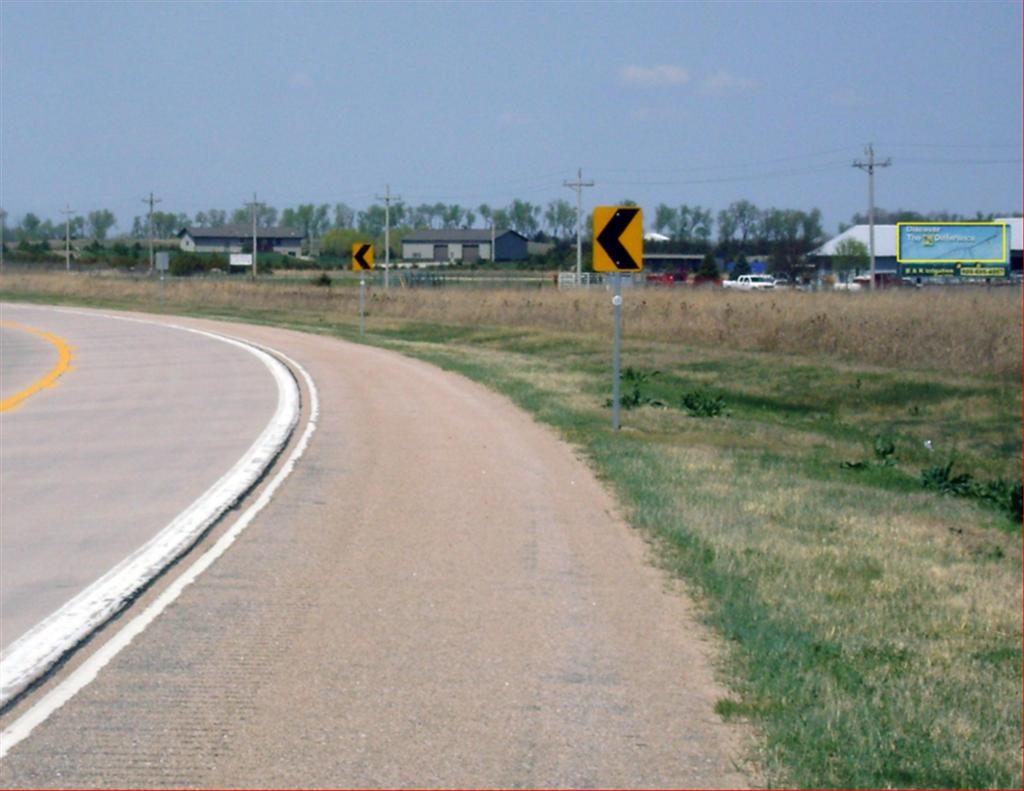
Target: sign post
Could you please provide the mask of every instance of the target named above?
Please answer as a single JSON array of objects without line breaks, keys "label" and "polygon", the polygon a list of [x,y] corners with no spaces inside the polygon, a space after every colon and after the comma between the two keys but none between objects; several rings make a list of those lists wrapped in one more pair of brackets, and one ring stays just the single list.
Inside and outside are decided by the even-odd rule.
[{"label": "sign post", "polygon": [[365,335],[365,271],[374,269],[374,246],[370,243],[353,243],[352,248],[352,270],[360,272],[359,318],[360,336]]},{"label": "sign post", "polygon": [[620,427],[621,311],[623,302],[621,278],[623,272],[638,272],[643,270],[643,224],[642,209],[634,206],[602,206],[594,209],[594,254],[593,267],[595,271],[612,273],[614,290],[613,303],[613,371],[612,394],[612,427],[617,431]]},{"label": "sign post", "polygon": [[155,264],[156,268],[159,273],[160,291],[160,300],[161,312],[165,311],[165,302],[164,285],[165,275],[169,270],[169,253],[165,251],[155,253]]}]

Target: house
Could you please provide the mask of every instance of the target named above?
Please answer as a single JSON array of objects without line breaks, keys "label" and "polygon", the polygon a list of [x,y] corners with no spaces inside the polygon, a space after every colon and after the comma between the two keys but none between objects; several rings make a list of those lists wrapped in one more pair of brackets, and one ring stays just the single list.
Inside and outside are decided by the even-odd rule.
[{"label": "house", "polygon": [[[244,223],[217,227],[185,227],[176,234],[180,240],[180,250],[188,252],[211,253],[238,253],[251,248],[253,237],[253,227]],[[273,252],[291,256],[300,256],[304,234],[297,229],[285,227],[256,228],[258,252]]]},{"label": "house", "polygon": [[[422,261],[475,263],[482,260],[511,261],[528,259],[528,238],[514,230],[468,229],[422,229],[406,234],[402,241],[402,258],[406,261]],[[492,255],[492,232],[494,239],[494,250]]]}]

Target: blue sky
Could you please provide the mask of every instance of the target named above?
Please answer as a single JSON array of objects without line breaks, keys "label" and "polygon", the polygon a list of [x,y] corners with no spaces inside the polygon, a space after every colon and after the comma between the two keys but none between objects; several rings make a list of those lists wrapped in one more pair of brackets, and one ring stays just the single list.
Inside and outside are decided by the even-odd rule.
[{"label": "blue sky", "polygon": [[57,221],[66,202],[79,211],[109,207],[125,232],[151,189],[162,199],[159,209],[185,213],[240,206],[254,192],[279,209],[305,202],[366,206],[388,185],[408,202],[506,205],[514,197],[541,203],[576,195],[561,184],[580,168],[597,186],[584,191],[585,208],[631,198],[652,212],[657,203],[702,205],[717,210],[743,197],[763,207],[822,209],[828,232],[867,206],[867,176],[850,166],[868,142],[894,163],[875,179],[878,206],[966,212],[1020,210],[1022,201],[1022,7],[1020,2],[806,3],[543,3],[28,2],[3,0],[0,7],[0,199],[12,225],[28,210]]}]

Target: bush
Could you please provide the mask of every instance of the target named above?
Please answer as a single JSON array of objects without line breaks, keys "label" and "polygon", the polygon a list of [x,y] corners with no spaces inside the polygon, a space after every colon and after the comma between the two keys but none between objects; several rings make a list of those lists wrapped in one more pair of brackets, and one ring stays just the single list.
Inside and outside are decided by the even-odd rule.
[{"label": "bush", "polygon": [[725,408],[725,400],[723,396],[713,394],[704,390],[695,390],[682,394],[681,403],[691,416],[700,417],[713,417],[722,414]]},{"label": "bush", "polygon": [[179,277],[208,272],[212,269],[228,270],[228,260],[225,255],[213,253],[194,253],[179,251],[172,255],[170,262],[169,271],[172,276]]}]

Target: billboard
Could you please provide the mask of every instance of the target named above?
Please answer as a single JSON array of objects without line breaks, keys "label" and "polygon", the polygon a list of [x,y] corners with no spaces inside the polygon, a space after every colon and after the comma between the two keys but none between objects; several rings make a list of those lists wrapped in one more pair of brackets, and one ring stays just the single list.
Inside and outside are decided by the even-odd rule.
[{"label": "billboard", "polygon": [[1008,274],[1009,226],[1003,223],[985,222],[954,222],[908,223],[897,223],[897,260],[901,276],[1004,277]]}]

